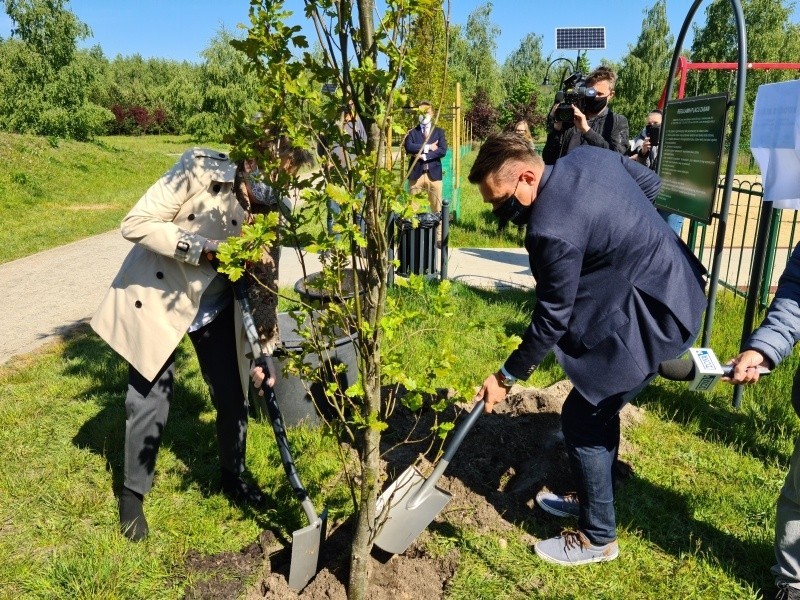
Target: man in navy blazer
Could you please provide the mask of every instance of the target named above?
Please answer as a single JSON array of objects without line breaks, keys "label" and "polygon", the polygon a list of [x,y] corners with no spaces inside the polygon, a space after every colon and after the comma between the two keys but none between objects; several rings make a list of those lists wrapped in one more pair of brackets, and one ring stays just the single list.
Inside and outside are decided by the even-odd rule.
[{"label": "man in navy blazer", "polygon": [[535,551],[541,558],[558,564],[573,565],[610,560],[618,556],[613,499],[613,466],[617,456],[620,432],[619,411],[655,377],[659,363],[682,355],[696,338],[706,306],[704,268],[658,214],[653,204],[661,184],[657,174],[623,155],[583,145],[547,167],[526,141],[511,133],[491,135],[482,146],[469,175],[499,220],[527,225],[526,244],[536,285],[536,301],[530,325],[519,344],[498,371],[486,378],[476,398],[484,398],[487,412],[505,398],[508,389],[516,379],[527,379],[551,349],[574,386],[562,407],[562,428],[578,495],[538,494],[536,503],[553,515],[578,517],[578,530],[535,544]]},{"label": "man in navy blazer", "polygon": [[412,194],[427,192],[431,211],[435,213],[441,212],[442,202],[442,181],[443,177],[441,159],[447,154],[447,142],[443,128],[432,126],[433,110],[430,102],[423,100],[418,104],[421,111],[419,118],[419,125],[408,131],[404,143],[404,147],[409,159],[409,190]]}]

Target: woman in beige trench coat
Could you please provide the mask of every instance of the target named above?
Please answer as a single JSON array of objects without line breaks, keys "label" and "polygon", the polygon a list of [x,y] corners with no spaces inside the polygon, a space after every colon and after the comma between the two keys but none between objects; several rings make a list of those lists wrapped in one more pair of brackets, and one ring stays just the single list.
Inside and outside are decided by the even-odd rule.
[{"label": "woman in beige trench coat", "polygon": [[[233,162],[227,154],[214,150],[196,148],[186,151],[175,165],[146,192],[121,223],[121,234],[135,243],[92,320],[93,330],[130,364],[126,408],[124,486],[120,494],[119,509],[121,531],[135,542],[145,538],[149,531],[143,510],[143,497],[152,487],[157,454],[173,394],[176,347],[187,332],[192,343],[216,410],[216,429],[223,493],[235,501],[263,506],[265,497],[258,487],[243,480],[248,412],[247,397],[249,370],[248,349],[239,311],[227,280],[216,272],[209,261],[221,240],[239,235],[255,204],[270,204],[269,188],[259,181],[256,161]],[[309,156],[282,143],[281,162],[285,168],[295,168]],[[275,345],[266,338],[268,353]],[[271,268],[277,281],[277,261]],[[265,210],[278,210],[274,202]],[[275,334],[273,323],[266,327]]]}]

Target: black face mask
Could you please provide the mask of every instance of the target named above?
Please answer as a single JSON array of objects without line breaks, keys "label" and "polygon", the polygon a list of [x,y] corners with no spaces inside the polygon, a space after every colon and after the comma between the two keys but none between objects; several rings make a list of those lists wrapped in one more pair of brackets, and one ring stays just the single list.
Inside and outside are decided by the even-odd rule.
[{"label": "black face mask", "polygon": [[602,111],[606,106],[608,101],[608,97],[604,97],[600,98],[595,97],[593,98],[585,98],[584,105],[587,113],[596,114]]},{"label": "black face mask", "polygon": [[499,222],[498,228],[502,230],[506,227],[509,222],[519,226],[527,225],[532,207],[532,205],[526,206],[520,203],[516,196],[516,186],[514,192],[503,202],[492,211]]}]

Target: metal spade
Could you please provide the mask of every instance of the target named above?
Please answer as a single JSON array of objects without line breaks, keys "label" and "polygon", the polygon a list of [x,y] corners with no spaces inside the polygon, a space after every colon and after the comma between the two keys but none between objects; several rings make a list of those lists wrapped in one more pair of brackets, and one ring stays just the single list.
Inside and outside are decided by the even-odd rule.
[{"label": "metal spade", "polygon": [[481,399],[473,408],[466,419],[456,430],[450,443],[430,476],[426,479],[416,467],[412,466],[405,470],[377,499],[375,528],[379,529],[373,543],[385,551],[395,554],[402,554],[408,547],[441,511],[452,498],[450,494],[436,487],[437,482],[449,464],[458,448],[483,411],[485,402]]},{"label": "metal spade", "polygon": [[[296,496],[300,502],[309,522],[308,526],[292,532],[292,551],[288,584],[291,589],[301,591],[317,573],[321,542],[326,538],[327,510],[318,515],[299,477],[289,446],[283,419],[273,390],[266,379],[261,387],[284,469]],[[253,355],[254,362],[268,373],[267,361],[261,346],[246,291],[246,283],[243,277],[232,283],[235,295],[240,305],[244,326]]]}]

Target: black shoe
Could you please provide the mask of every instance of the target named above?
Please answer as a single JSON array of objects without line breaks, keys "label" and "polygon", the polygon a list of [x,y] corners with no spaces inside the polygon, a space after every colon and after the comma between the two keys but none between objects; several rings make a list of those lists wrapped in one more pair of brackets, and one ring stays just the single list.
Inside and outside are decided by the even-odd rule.
[{"label": "black shoe", "polygon": [[119,509],[120,529],[122,534],[132,541],[138,542],[143,540],[149,535],[149,528],[143,512],[143,495],[133,491],[124,486],[119,498]]},{"label": "black shoe", "polygon": [[246,482],[241,477],[223,469],[221,479],[221,486],[223,494],[235,503],[240,504],[245,504],[257,508],[264,508],[267,503],[265,495],[258,486]]}]

